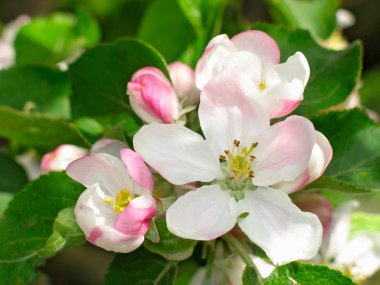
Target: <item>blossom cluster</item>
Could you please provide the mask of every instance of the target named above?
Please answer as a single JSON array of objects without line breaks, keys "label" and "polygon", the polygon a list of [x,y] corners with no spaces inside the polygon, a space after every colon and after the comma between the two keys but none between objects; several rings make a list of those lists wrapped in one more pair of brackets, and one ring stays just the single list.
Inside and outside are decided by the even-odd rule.
[{"label": "blossom cluster", "polygon": [[[289,195],[303,189],[322,175],[331,160],[333,152],[328,139],[315,129],[311,121],[304,117],[290,114],[301,104],[310,74],[308,61],[302,52],[298,52],[281,62],[280,50],[275,40],[262,31],[252,30],[238,34],[230,39],[225,35],[218,35],[210,41],[194,70],[179,61],[168,65],[168,72],[149,66],[137,70],[127,84],[127,92],[132,110],[146,123],[134,136],[133,149],[121,142],[109,139],[101,139],[89,150],[65,144],[43,158],[41,166],[43,172],[65,169],[68,176],[87,187],[76,203],[75,214],[78,224],[90,242],[107,250],[125,253],[133,251],[141,245],[153,219],[157,216],[160,198],[155,194],[154,177],[159,175],[174,186],[191,185],[192,190],[182,192],[165,212],[167,228],[173,234],[181,238],[205,241],[214,240],[231,232],[248,239],[262,249],[274,265],[269,264],[252,255],[252,259],[258,268],[265,268],[266,277],[275,266],[297,260],[308,260],[320,262],[338,255],[333,266],[343,271],[347,269],[344,261],[344,254],[331,253],[331,246],[334,242],[332,226],[338,219],[333,219],[331,205],[317,196],[319,208],[308,207],[308,201],[292,201]],[[194,110],[198,112],[200,130],[186,127],[188,114]],[[355,267],[351,273],[361,279]]]}]

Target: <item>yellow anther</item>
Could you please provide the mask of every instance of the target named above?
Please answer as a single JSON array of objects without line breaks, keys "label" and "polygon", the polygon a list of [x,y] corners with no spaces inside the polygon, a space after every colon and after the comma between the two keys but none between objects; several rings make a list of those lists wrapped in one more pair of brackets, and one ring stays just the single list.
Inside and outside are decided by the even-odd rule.
[{"label": "yellow anther", "polygon": [[233,148],[231,151],[227,150],[223,151],[226,155],[221,155],[220,160],[227,162],[228,168],[231,175],[228,180],[239,179],[245,179],[254,177],[254,173],[251,169],[252,164],[256,157],[252,153],[255,147],[258,145],[257,142],[251,144],[249,148],[246,146],[240,147],[240,141],[235,139],[233,142]]},{"label": "yellow anther", "polygon": [[262,80],[259,84],[259,86],[258,86],[261,91],[264,91],[267,87],[267,86],[264,80]]},{"label": "yellow anther", "polygon": [[113,199],[111,198],[113,197],[105,197],[103,200],[108,204],[112,204]]}]

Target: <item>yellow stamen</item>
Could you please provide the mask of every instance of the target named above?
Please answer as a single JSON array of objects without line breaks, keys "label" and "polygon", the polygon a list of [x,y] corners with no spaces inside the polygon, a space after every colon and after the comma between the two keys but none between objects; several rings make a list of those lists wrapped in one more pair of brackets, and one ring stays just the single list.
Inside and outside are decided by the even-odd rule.
[{"label": "yellow stamen", "polygon": [[256,158],[252,153],[254,149],[258,144],[257,142],[251,144],[249,148],[245,146],[240,148],[240,141],[234,139],[233,143],[233,147],[231,151],[227,150],[223,152],[227,155],[221,155],[220,158],[221,161],[226,161],[231,175],[228,180],[241,179],[246,179],[254,177],[254,173],[251,167],[253,163]]},{"label": "yellow stamen", "polygon": [[113,203],[113,198],[111,197],[107,197],[102,200],[106,201],[104,202],[110,205],[113,204],[113,207],[114,211],[118,214],[120,214],[126,208],[130,201],[131,201],[134,199],[134,195],[130,193],[125,189],[121,189],[118,193],[115,198],[115,202]]},{"label": "yellow stamen", "polygon": [[261,91],[264,91],[267,87],[267,86],[264,80],[262,80],[259,84],[259,86],[258,86]]}]

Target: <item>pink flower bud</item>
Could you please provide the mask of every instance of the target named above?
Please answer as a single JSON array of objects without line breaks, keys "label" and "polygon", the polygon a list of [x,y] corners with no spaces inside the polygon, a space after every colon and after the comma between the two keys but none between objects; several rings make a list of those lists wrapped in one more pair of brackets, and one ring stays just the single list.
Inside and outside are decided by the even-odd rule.
[{"label": "pink flower bud", "polygon": [[44,155],[41,162],[41,170],[44,172],[65,170],[68,165],[75,160],[87,155],[87,150],[83,148],[78,147],[74,145],[65,144],[58,147],[53,151]]},{"label": "pink flower bud", "polygon": [[167,66],[168,68],[174,89],[177,95],[180,100],[187,98],[185,104],[190,105],[199,105],[200,90],[196,87],[195,82],[195,71],[185,64],[181,62],[177,61]]},{"label": "pink flower bud", "polygon": [[170,82],[160,70],[154,67],[144,67],[133,74],[132,79],[127,85],[127,93],[129,96],[130,103],[133,109],[141,119],[148,123],[154,122],[163,123],[174,123],[178,116],[179,115],[180,107],[176,94]]}]

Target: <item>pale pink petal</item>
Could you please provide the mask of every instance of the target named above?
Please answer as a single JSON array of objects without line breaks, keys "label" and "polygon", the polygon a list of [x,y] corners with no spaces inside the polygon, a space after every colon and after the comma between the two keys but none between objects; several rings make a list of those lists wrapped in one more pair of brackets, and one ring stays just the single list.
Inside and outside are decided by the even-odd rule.
[{"label": "pale pink petal", "polygon": [[195,105],[199,104],[199,99],[200,93],[199,89],[195,86],[195,71],[185,64],[181,62],[177,61],[167,66],[168,67],[173,87],[177,95],[181,100],[186,98],[185,103],[189,105]]},{"label": "pale pink petal", "polygon": [[146,122],[154,122],[173,123],[176,118],[177,118],[179,110],[179,104],[175,93],[170,83],[167,79],[163,80],[163,75],[160,70],[156,69],[156,72],[159,76],[151,72],[143,72],[139,71],[132,77],[132,81],[127,84],[127,93],[129,96],[131,106],[138,116]]},{"label": "pale pink petal", "polygon": [[104,202],[105,195],[98,185],[93,185],[84,191],[79,198],[74,211],[78,225],[82,230],[86,236],[89,242],[106,250],[125,253],[133,251],[141,245],[144,240],[144,236],[136,236],[126,235],[113,228],[113,222],[116,217],[116,213],[113,211],[113,207]]},{"label": "pale pink petal", "polygon": [[87,155],[87,150],[83,148],[73,145],[65,144],[58,147],[53,151],[49,153],[44,155],[41,162],[41,169],[43,172],[56,171],[60,171],[65,170],[68,165],[72,162],[86,155]]},{"label": "pale pink petal", "polygon": [[199,60],[196,67],[195,71],[196,75],[196,85],[201,91],[205,85],[212,79],[212,75],[214,66],[224,57],[229,54],[237,50],[233,43],[229,39],[226,35],[219,35],[211,40],[202,56]]},{"label": "pale pink petal", "polygon": [[239,140],[243,146],[250,146],[253,141],[251,141],[252,137],[258,136],[264,130],[269,127],[269,117],[266,111],[257,103],[252,105],[244,95],[250,91],[245,89],[244,77],[240,77],[228,72],[224,72],[212,80],[203,90],[201,96],[201,102],[199,108],[199,118],[202,129],[207,141],[211,143],[220,156],[225,150],[231,148],[235,139]]},{"label": "pale pink petal", "polygon": [[168,208],[166,215],[167,224],[169,231],[178,236],[183,238],[199,240],[211,240],[221,236],[231,230],[234,226],[237,219],[236,202],[234,198],[230,196],[229,191],[222,190],[219,185],[215,184],[214,185],[204,186],[195,191],[191,191],[180,197]]},{"label": "pale pink petal", "polygon": [[129,149],[124,148],[120,151],[120,155],[123,162],[126,167],[127,171],[133,180],[140,185],[140,186],[153,192],[154,185],[153,178],[152,174],[144,162],[140,155]]},{"label": "pale pink petal", "polygon": [[91,147],[90,154],[92,155],[100,153],[103,153],[111,155],[115,157],[120,158],[120,151],[122,148],[126,148],[128,147],[126,143],[121,141],[108,138],[104,138],[99,140]]},{"label": "pale pink petal", "polygon": [[316,141],[314,145],[310,159],[307,167],[302,174],[292,181],[286,182],[281,182],[273,186],[273,188],[279,189],[289,194],[302,189],[312,182],[319,178],[323,173],[331,160],[332,156],[332,148],[328,140],[323,134],[319,132],[315,132]]},{"label": "pale pink petal", "polygon": [[279,77],[282,81],[291,82],[295,79],[300,80],[305,87],[310,77],[310,68],[307,60],[305,56],[300,52],[296,52],[294,55],[289,57],[286,62],[279,65],[275,67],[274,71]]},{"label": "pale pink petal", "polygon": [[165,75],[161,70],[155,67],[153,67],[147,66],[149,67],[144,67],[140,69],[133,74],[131,79],[132,81],[137,78],[144,75],[152,75],[155,77],[156,77],[164,83],[168,85],[170,85],[170,82]]},{"label": "pale pink petal", "polygon": [[133,192],[132,185],[123,162],[119,159],[106,154],[96,154],[79,159],[73,162],[68,166],[66,171],[67,175],[76,181],[88,187],[95,184],[99,184],[100,188],[104,191],[113,196],[123,189],[127,189],[128,191]]},{"label": "pale pink petal", "polygon": [[238,201],[238,210],[240,214],[244,213],[248,213],[248,217],[242,218],[238,221],[239,226],[248,237],[252,241],[262,248],[271,260],[276,264],[281,264],[297,260],[306,260],[310,259],[316,255],[320,246],[322,239],[322,226],[317,216],[311,213],[303,212],[296,207],[285,193],[275,189],[258,187],[255,191],[246,190],[244,199]]},{"label": "pale pink petal", "polygon": [[139,197],[132,200],[127,206],[117,217],[114,223],[114,228],[119,231],[127,235],[137,236],[144,235],[147,231],[149,227],[151,219],[156,215],[157,211],[156,204],[154,198],[150,195],[143,195]]},{"label": "pale pink petal", "polygon": [[264,32],[257,30],[250,30],[238,34],[234,36],[231,40],[236,47],[241,51],[248,51],[253,53],[257,55],[261,60],[263,67],[263,69],[267,69],[280,62],[280,51],[278,46],[274,39]]},{"label": "pale pink petal", "polygon": [[221,178],[222,174],[219,161],[219,154],[214,153],[209,144],[198,134],[182,126],[171,124],[172,125],[160,124],[151,124],[142,127],[134,137],[134,148],[137,153],[141,155],[145,162],[162,175],[166,179],[173,184],[180,185],[196,181],[209,182],[217,178]]},{"label": "pale pink petal", "polygon": [[252,168],[254,172],[253,184],[259,186],[270,186],[282,181],[292,181],[302,173],[306,168],[310,159],[315,140],[315,131],[311,122],[305,118],[298,116],[290,116],[283,122],[272,126],[263,132],[258,138],[258,144],[253,153],[256,157]]}]

